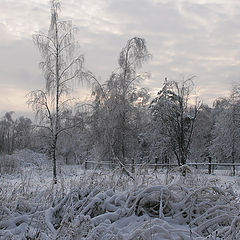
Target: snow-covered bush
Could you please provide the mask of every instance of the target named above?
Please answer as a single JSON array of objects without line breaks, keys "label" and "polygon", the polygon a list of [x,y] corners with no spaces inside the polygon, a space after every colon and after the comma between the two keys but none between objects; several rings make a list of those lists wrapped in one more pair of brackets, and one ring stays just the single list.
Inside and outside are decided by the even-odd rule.
[{"label": "snow-covered bush", "polygon": [[170,169],[167,170],[164,183],[167,184],[182,184],[186,186],[193,187],[193,186],[206,185],[208,181],[206,177],[202,173],[200,170],[194,168],[187,165],[182,165],[184,166],[177,167]]},{"label": "snow-covered bush", "polygon": [[[233,239],[238,236],[240,227],[239,213],[240,209],[237,196],[230,186],[220,187],[217,181],[209,181],[187,166],[171,171],[168,176],[176,174],[174,180],[164,185],[164,179],[155,177],[161,173],[155,172],[142,172],[140,168],[136,170],[134,180],[122,174],[120,168],[110,172],[106,170],[96,171],[80,171],[70,166],[64,166],[61,171],[61,178],[57,185],[51,185],[51,174],[47,175],[46,168],[43,176],[38,168],[34,168],[34,173],[30,174],[29,170],[24,171],[16,182],[3,177],[0,183],[0,239],[57,239],[106,240],[165,239],[207,239]],[[181,173],[185,172],[185,179]],[[195,181],[191,182],[195,177]]]},{"label": "snow-covered bush", "polygon": [[45,155],[44,154],[35,152],[29,149],[21,149],[23,150],[16,151],[13,155],[22,167],[34,166],[38,167],[49,163],[49,161]]},{"label": "snow-covered bush", "polygon": [[14,157],[16,156],[8,155],[0,155],[0,174],[12,174],[17,172],[18,170],[19,164],[16,158]]}]

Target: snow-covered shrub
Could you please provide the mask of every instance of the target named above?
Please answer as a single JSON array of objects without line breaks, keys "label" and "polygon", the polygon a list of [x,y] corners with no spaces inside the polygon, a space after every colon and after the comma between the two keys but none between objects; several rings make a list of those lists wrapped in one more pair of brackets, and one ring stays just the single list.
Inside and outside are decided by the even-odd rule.
[{"label": "snow-covered shrub", "polygon": [[15,156],[11,155],[0,155],[0,173],[3,174],[11,174],[16,173],[19,169],[19,164]]},{"label": "snow-covered shrub", "polygon": [[47,158],[44,154],[35,152],[29,149],[21,149],[23,150],[16,151],[13,155],[21,165],[22,166],[26,167],[31,166],[41,167],[43,165],[49,164],[49,160]]},{"label": "snow-covered shrub", "polygon": [[30,167],[34,166],[37,167],[41,167],[45,165],[49,164],[49,162],[47,158],[44,154],[37,153],[32,151],[32,150],[27,149],[23,149],[23,150],[16,151],[16,152],[10,155],[0,155],[0,173],[3,174],[8,174],[19,173],[21,168]]},{"label": "snow-covered shrub", "polygon": [[137,240],[166,239],[181,239],[188,240],[197,239],[201,239],[199,235],[195,233],[190,236],[189,231],[188,229],[185,229],[180,226],[177,227],[170,224],[162,219],[160,219],[154,218],[156,219],[151,219],[143,223],[131,232],[130,236],[126,239],[131,240]]},{"label": "snow-covered shrub", "polygon": [[194,168],[187,165],[184,165],[179,167],[173,168],[167,171],[165,177],[165,184],[181,184],[189,186],[189,187],[196,186],[206,185],[208,181],[206,177],[202,174],[200,170]]},{"label": "snow-covered shrub", "polygon": [[[17,181],[3,177],[0,183],[0,239],[43,239],[48,240],[52,239],[111,240],[121,240],[180,239],[233,239],[238,236],[240,227],[238,196],[232,191],[231,186],[223,185],[216,181],[208,181],[197,172],[190,168],[174,170],[167,175],[175,175],[175,182],[165,185],[160,177],[157,178],[157,171],[148,173],[136,168],[134,180],[128,176],[121,174],[120,168],[110,172],[106,170],[81,171],[71,166],[62,166],[60,180],[56,186],[51,184],[52,177],[44,170],[44,174],[39,173],[39,168],[34,168],[34,174],[28,169],[22,172]],[[185,180],[182,173],[185,172]]]}]

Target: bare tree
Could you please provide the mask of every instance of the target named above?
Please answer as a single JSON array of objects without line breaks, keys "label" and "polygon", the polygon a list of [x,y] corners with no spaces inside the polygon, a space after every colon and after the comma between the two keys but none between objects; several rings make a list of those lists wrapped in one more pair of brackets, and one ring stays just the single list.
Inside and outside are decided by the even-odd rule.
[{"label": "bare tree", "polygon": [[210,152],[210,147],[212,143],[213,137],[213,131],[215,122],[214,118],[215,120],[214,110],[207,105],[206,104],[202,104],[201,108],[199,111],[196,123],[195,122],[194,130],[192,138],[191,147],[190,152],[191,150],[190,156],[192,161],[197,162],[201,161],[200,162],[204,159],[202,158],[207,158],[211,157]]},{"label": "bare tree", "polygon": [[158,92],[158,96],[152,101],[151,106],[152,112],[154,117],[154,121],[157,121],[161,130],[161,134],[166,137],[170,139],[170,143],[173,151],[177,159],[179,165],[185,165],[189,152],[194,126],[200,107],[200,103],[196,103],[196,105],[192,106],[189,105],[189,99],[193,86],[192,77],[188,79],[181,82],[171,81],[165,79],[164,86],[160,92]]},{"label": "bare tree", "polygon": [[[112,158],[116,157],[121,160],[124,165],[126,158],[129,158],[133,152],[132,142],[137,142],[137,134],[136,127],[137,115],[136,111],[140,109],[133,105],[139,97],[145,98],[146,94],[143,89],[140,92],[137,88],[139,81],[144,78],[147,74],[138,74],[137,69],[141,68],[144,63],[149,59],[150,55],[148,52],[146,44],[144,39],[135,37],[129,40],[128,39],[126,46],[121,50],[119,60],[118,59],[119,68],[111,74],[110,78],[103,86],[97,85],[95,93],[94,125],[93,125],[96,135],[94,135],[96,140],[99,140],[100,151],[103,150],[103,155]],[[105,124],[101,124],[101,120],[105,122]]]},{"label": "bare tree", "polygon": [[7,153],[9,154],[13,152],[14,148],[14,139],[15,141],[14,134],[14,128],[15,126],[14,121],[12,115],[15,113],[12,111],[8,111],[10,112],[6,112],[4,116],[1,120],[0,123],[0,152]]},{"label": "bare tree", "polygon": [[[232,87],[232,91],[230,96],[226,98],[217,99],[214,103],[214,109],[216,117],[214,128],[212,132],[213,136],[210,149],[212,154],[219,162],[223,161],[225,162],[227,161],[232,163],[236,163],[240,157],[240,152],[238,147],[240,143],[240,89],[238,85]],[[235,174],[235,168],[233,165],[233,174]]]},{"label": "bare tree", "polygon": [[69,95],[72,89],[72,81],[76,79],[81,80],[82,78],[82,72],[84,57],[79,52],[79,45],[74,37],[76,34],[76,28],[73,27],[71,21],[59,21],[60,2],[56,0],[51,0],[51,20],[49,29],[47,34],[39,33],[33,36],[33,39],[41,54],[43,61],[39,64],[43,72],[46,83],[45,90],[37,90],[30,93],[29,96],[28,104],[32,105],[37,117],[40,122],[40,126],[45,128],[50,132],[51,140],[51,147],[50,152],[53,163],[53,175],[54,183],[57,183],[56,156],[57,143],[59,134],[65,130],[66,130],[61,124],[62,114],[66,109],[71,99]]}]

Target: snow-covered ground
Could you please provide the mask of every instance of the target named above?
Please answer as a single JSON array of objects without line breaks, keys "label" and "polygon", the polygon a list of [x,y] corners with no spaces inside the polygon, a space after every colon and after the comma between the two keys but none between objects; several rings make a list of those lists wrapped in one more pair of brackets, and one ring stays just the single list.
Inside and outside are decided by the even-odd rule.
[{"label": "snow-covered ground", "polygon": [[[240,239],[240,206],[239,202],[240,190],[240,176],[229,176],[228,171],[215,171],[215,175],[207,175],[203,171],[190,168],[179,168],[169,171],[160,169],[156,171],[143,167],[135,168],[134,180],[123,174],[121,169],[109,170],[99,169],[85,170],[80,166],[59,166],[59,180],[57,185],[52,185],[52,177],[51,166],[43,156],[29,151],[30,152],[21,152],[12,156],[16,162],[17,168],[9,174],[2,174],[0,178],[0,239],[44,239],[123,240],[147,239],[151,240],[162,239]],[[184,169],[187,176],[181,175]]]}]

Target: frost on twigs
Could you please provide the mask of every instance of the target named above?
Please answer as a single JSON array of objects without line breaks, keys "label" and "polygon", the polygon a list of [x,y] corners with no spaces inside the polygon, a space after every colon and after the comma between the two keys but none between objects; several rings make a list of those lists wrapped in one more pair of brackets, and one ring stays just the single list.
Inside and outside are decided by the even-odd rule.
[{"label": "frost on twigs", "polygon": [[[154,220],[149,220],[140,225],[140,226],[131,233],[128,239],[129,240],[141,239],[145,240],[150,239],[161,239],[180,239],[189,240],[192,238],[189,236],[189,232],[187,229],[177,228],[176,227],[171,225],[166,221],[159,219],[152,219]],[[193,234],[194,239],[198,239],[197,238],[201,239],[199,235],[197,234]]]},{"label": "frost on twigs", "polygon": [[[190,179],[193,179],[192,173],[188,172],[184,179],[177,179],[169,185],[155,185],[145,186],[132,183],[132,187],[124,181],[124,177],[130,181],[128,176],[120,176],[126,187],[120,186],[118,171],[106,174],[97,171],[90,174],[81,175],[66,188],[61,186],[60,182],[52,187],[42,185],[33,190],[33,182],[22,177],[22,183],[12,185],[8,182],[1,181],[0,210],[0,239],[61,239],[104,240],[165,239],[234,239],[239,239],[240,225],[238,198],[230,188],[223,189],[215,185],[207,184],[190,184]],[[180,176],[172,172],[168,175]]]},{"label": "frost on twigs", "polygon": [[[99,188],[85,189],[81,187],[74,189],[56,202],[54,206],[51,206],[42,211],[37,211],[33,212],[26,208],[25,213],[19,214],[10,210],[2,205],[0,210],[4,214],[0,223],[0,237],[13,236],[23,236],[28,232],[37,232],[37,220],[41,223],[41,231],[50,238],[53,237],[57,239],[121,239],[151,239],[150,236],[157,238],[168,239],[190,239],[189,232],[184,226],[191,225],[192,233],[192,237],[207,237],[213,234],[228,238],[234,235],[239,234],[240,222],[238,215],[239,209],[235,199],[231,192],[224,191],[217,187],[211,186],[206,186],[195,188],[186,188],[176,185],[169,186],[155,186],[139,188],[132,192],[128,191],[120,193],[116,193],[112,191],[101,191]],[[126,227],[131,225],[131,217],[135,217],[139,223],[131,228]],[[180,227],[179,232],[168,222],[173,222]]]},{"label": "frost on twigs", "polygon": [[167,170],[167,172],[165,176],[165,184],[182,184],[186,186],[193,187],[197,185],[206,185],[207,183],[207,179],[197,170],[187,165],[181,165],[183,166],[173,168],[169,170]]}]

